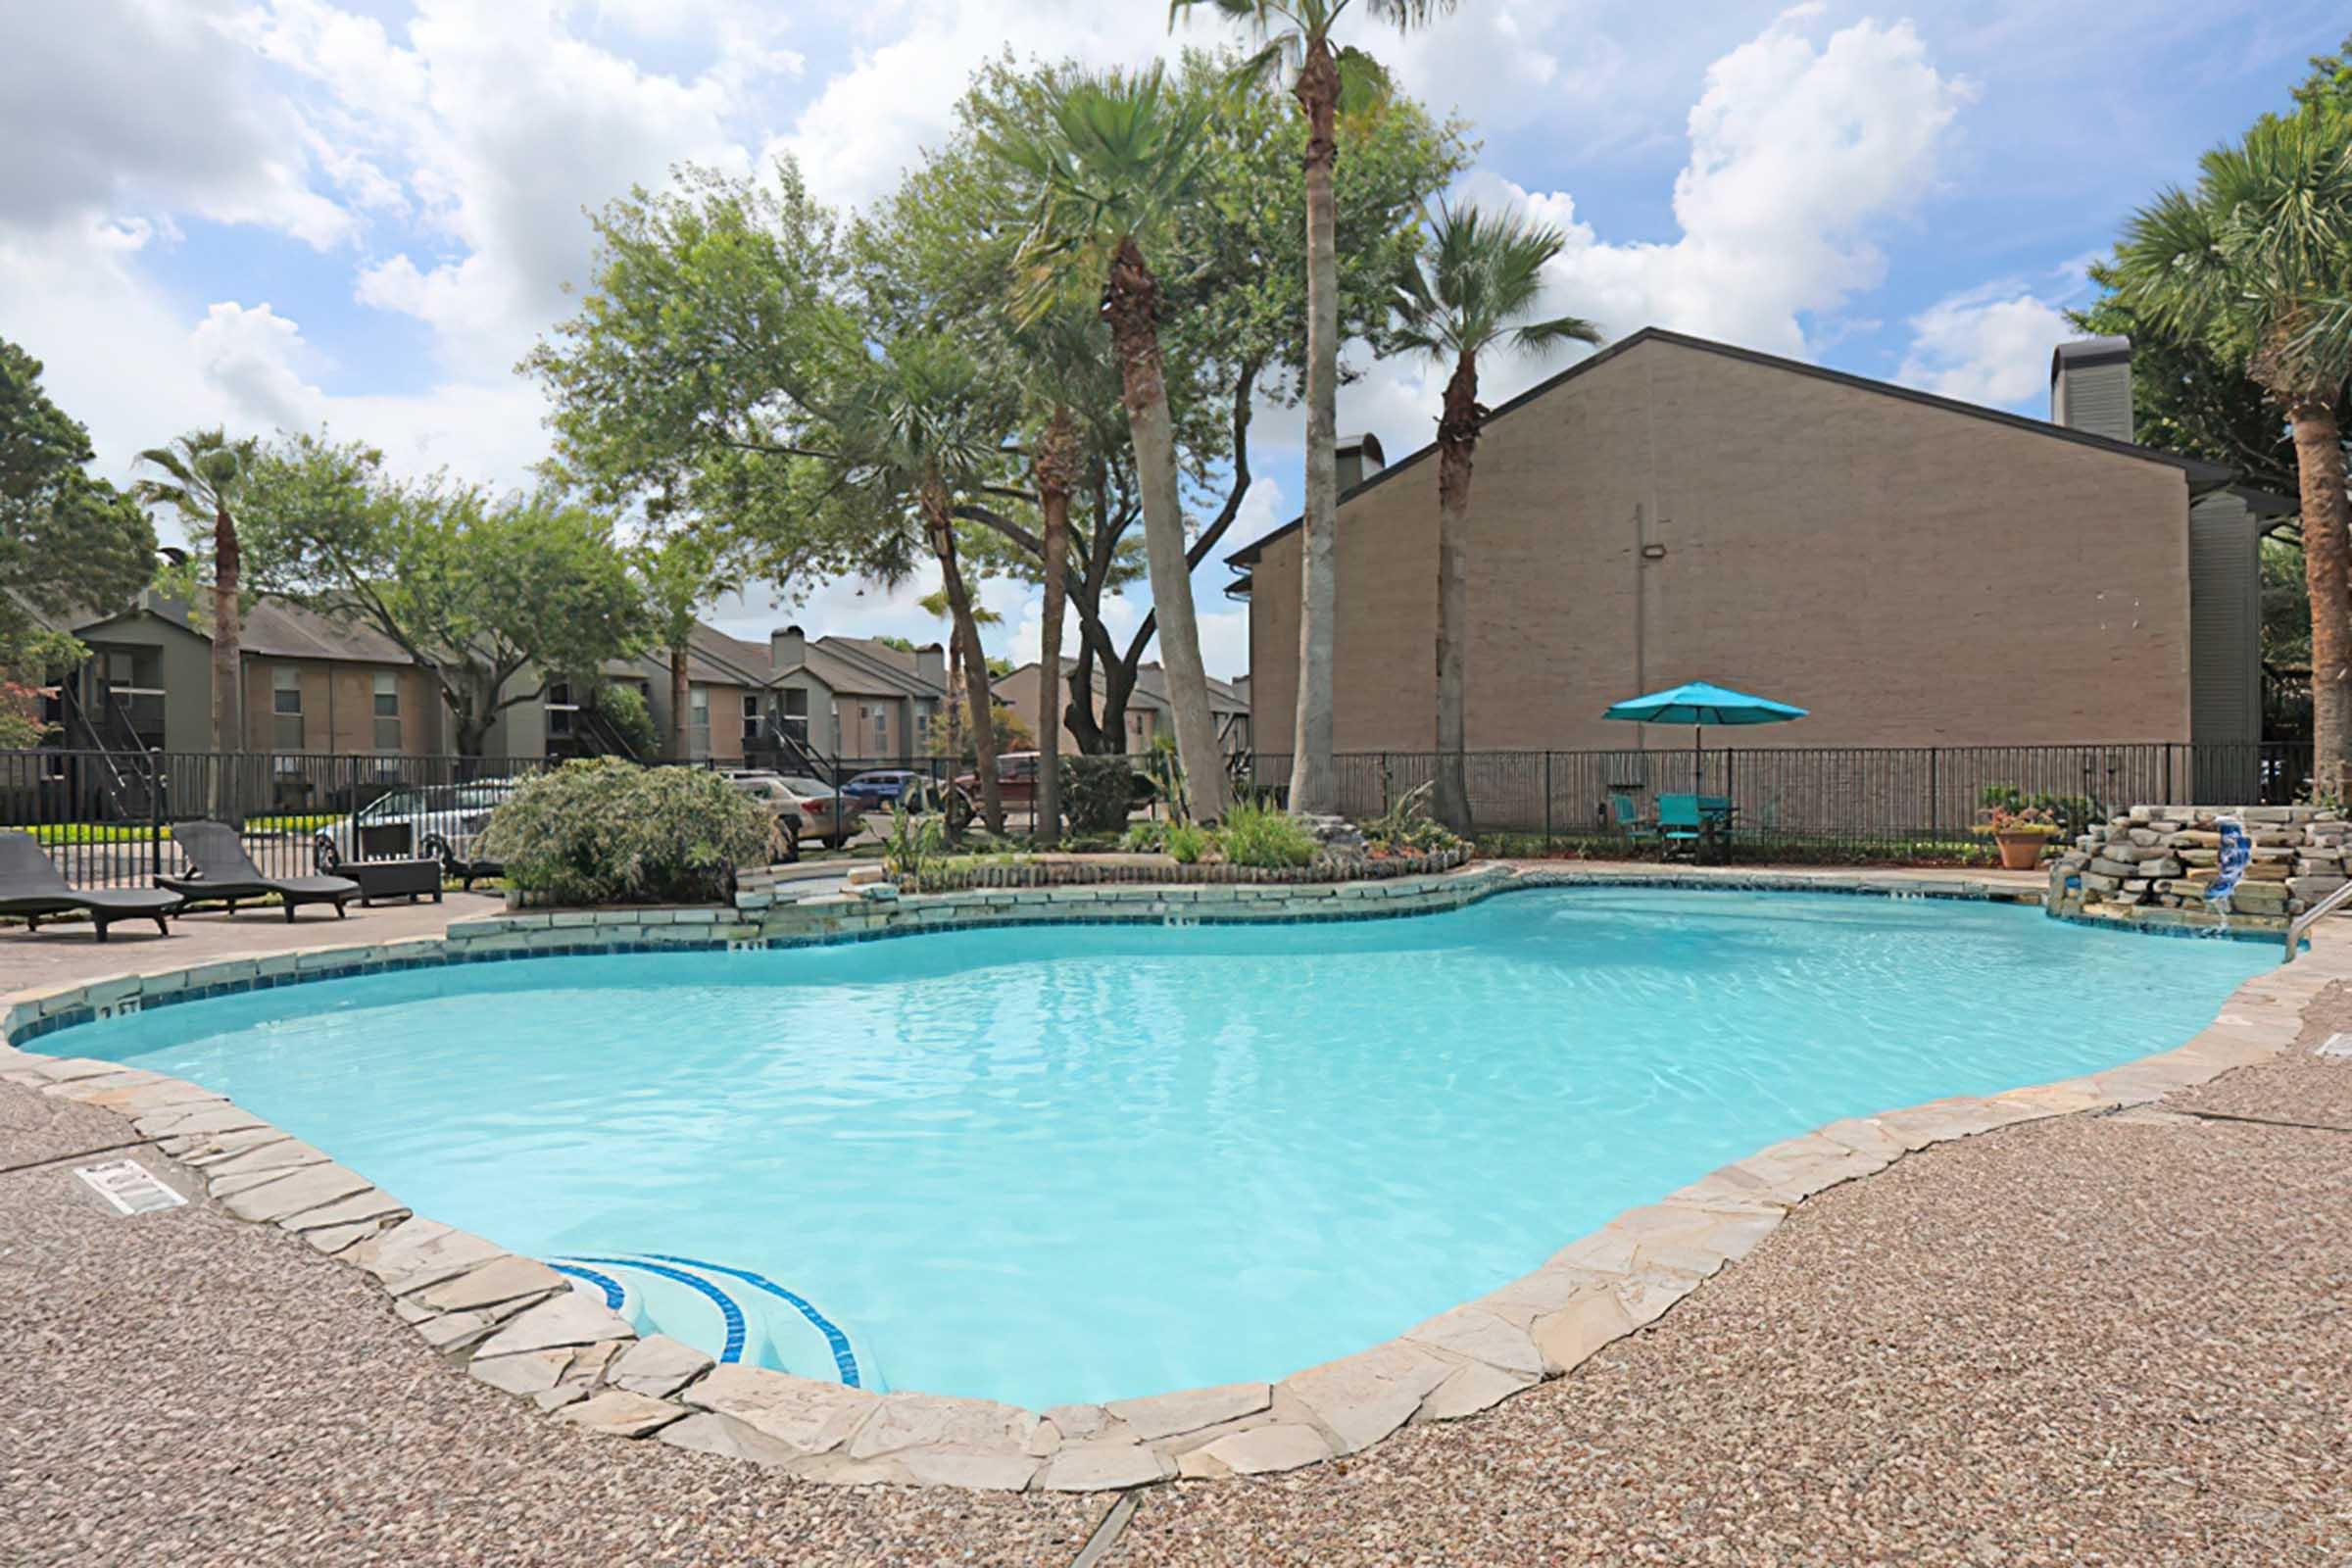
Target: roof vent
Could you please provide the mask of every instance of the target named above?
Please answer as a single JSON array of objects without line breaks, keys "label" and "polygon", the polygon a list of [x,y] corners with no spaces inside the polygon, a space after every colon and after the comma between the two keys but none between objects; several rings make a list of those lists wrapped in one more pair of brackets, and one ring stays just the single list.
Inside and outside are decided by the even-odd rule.
[{"label": "roof vent", "polygon": [[2131,367],[2132,348],[2128,337],[2108,336],[2061,343],[2054,353],[2051,370],[2051,422],[2077,431],[2126,442],[2134,439]]}]

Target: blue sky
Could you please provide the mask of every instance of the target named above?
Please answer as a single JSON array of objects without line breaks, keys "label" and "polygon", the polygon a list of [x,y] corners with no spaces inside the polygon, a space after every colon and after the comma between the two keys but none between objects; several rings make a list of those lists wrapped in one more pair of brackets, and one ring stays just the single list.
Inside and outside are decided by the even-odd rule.
[{"label": "blue sky", "polygon": [[[511,484],[545,451],[539,395],[511,366],[567,306],[589,252],[581,212],[687,158],[746,172],[792,152],[821,195],[853,205],[884,190],[941,128],[973,64],[1001,51],[1123,63],[1228,35],[1207,19],[1171,40],[1158,0],[901,0],[785,8],[754,0],[85,0],[74,6],[11,6],[0,25],[0,332],[46,360],[52,393],[93,427],[110,477],[138,446],[216,419],[245,430],[318,423],[380,443],[401,466]],[[2076,0],[1925,0],[1887,8],[1689,3],[1673,8],[1477,0],[1412,37],[1360,34],[1415,94],[1472,120],[1483,144],[1465,193],[1524,201],[1570,235],[1550,281],[1556,308],[1598,318],[1612,336],[1656,323],[2036,414],[2061,310],[2084,297],[2082,265],[2160,184],[2191,178],[2196,154],[2270,107],[2352,25],[2339,3],[2093,5]],[[748,636],[789,617],[817,630],[933,634],[915,584],[890,595],[857,584],[807,584],[798,609],[730,603],[715,617]],[[1367,366],[1342,394],[1341,426],[1377,432],[1394,458],[1429,438],[1438,386],[1416,366]],[[1256,439],[1262,473],[1233,544],[1288,518],[1299,497],[1297,413],[1267,410]],[[1199,582],[1211,671],[1246,667],[1246,627],[1213,564]],[[1034,596],[1002,582],[985,596],[1006,618],[991,649],[1025,658],[1036,646]],[[1490,374],[1491,402],[1566,360]]]}]

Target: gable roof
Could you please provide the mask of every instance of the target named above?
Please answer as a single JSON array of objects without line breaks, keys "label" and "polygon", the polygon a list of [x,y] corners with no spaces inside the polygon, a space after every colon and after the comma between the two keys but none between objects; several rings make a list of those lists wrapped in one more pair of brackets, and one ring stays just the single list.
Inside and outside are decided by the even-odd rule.
[{"label": "gable roof", "polygon": [[[1887,382],[1648,325],[1502,403],[1486,415],[1486,424],[1653,340],[1899,399],[2118,455],[2159,463],[2178,468],[2185,474],[2192,495],[2230,484],[2237,475],[2228,467]],[[1437,446],[1433,441],[1340,495],[1340,504],[1370,490],[1434,455]],[[1227,564],[1240,569],[1255,564],[1266,545],[1300,528],[1303,518],[1296,517],[1225,558]]]},{"label": "gable roof", "polygon": [[[331,617],[289,600],[265,595],[244,609],[240,640],[243,651],[255,657],[407,665],[416,662],[405,648],[376,629],[356,619]],[[188,601],[147,594],[136,609],[76,626],[76,635],[99,633],[103,627],[139,615],[150,615],[210,643],[210,631],[195,621]]]},{"label": "gable roof", "polygon": [[827,657],[846,671],[845,682],[827,680],[837,688],[855,693],[930,698],[945,698],[945,686],[920,675],[915,655],[874,639],[834,634],[822,637],[807,645],[810,654]]},{"label": "gable roof", "polygon": [[[1138,664],[1136,684],[1130,693],[1130,706],[1163,711],[1170,710],[1164,666],[1156,662]],[[1211,713],[1250,713],[1249,697],[1229,683],[1206,676]],[[992,690],[1001,693],[1013,688],[1026,676],[1033,690],[1038,662],[1032,661],[992,683]],[[1094,687],[1099,694],[1106,684],[1100,665],[1094,671]],[[1061,662],[1065,678],[1076,666],[1077,659],[1065,656]]]}]

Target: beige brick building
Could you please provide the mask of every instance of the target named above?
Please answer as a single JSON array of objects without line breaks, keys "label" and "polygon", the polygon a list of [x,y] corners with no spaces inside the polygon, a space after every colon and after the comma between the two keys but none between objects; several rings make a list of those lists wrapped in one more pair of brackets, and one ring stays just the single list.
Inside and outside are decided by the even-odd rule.
[{"label": "beige brick building", "polygon": [[[2129,345],[2073,345],[2052,368],[2068,428],[1656,329],[1643,329],[1495,410],[1478,446],[1469,552],[1468,745],[1474,751],[1684,746],[1690,732],[1603,721],[1609,703],[1689,680],[1707,679],[1809,708],[1806,722],[1739,732],[1744,746],[1885,747],[2126,742],[2249,742],[2260,738],[2257,541],[2264,516],[2293,504],[2232,487],[2230,470],[2129,444]],[[1340,512],[1335,744],[1341,753],[1432,748],[1439,466],[1427,448],[1347,489]],[[1250,688],[1260,753],[1287,753],[1296,689],[1300,540],[1294,522],[1228,558],[1250,604]]]}]

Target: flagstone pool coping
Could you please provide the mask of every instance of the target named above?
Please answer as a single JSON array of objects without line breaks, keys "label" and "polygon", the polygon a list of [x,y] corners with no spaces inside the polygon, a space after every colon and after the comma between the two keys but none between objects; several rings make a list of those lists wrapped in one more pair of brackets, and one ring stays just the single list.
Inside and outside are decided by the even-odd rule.
[{"label": "flagstone pool coping", "polygon": [[284,1229],[373,1277],[425,1343],[480,1379],[598,1434],[734,1455],[817,1481],[1075,1492],[1291,1470],[1362,1450],[1407,1424],[1462,1419],[1579,1365],[1607,1345],[1653,1322],[1720,1269],[1747,1255],[1805,1199],[1933,1146],[2027,1121],[2143,1103],[2276,1054],[2296,1039],[2306,1004],[2352,969],[2352,942],[2323,941],[2303,959],[2245,981],[2210,1025],[2181,1047],[2094,1074],[1832,1122],[1723,1167],[1571,1243],[1538,1270],[1374,1347],[1281,1378],[1037,1411],[978,1399],[869,1391],[714,1359],[664,1336],[640,1337],[626,1320],[550,1267],[412,1211],[362,1175],[201,1086],[107,1061],[33,1054],[24,1044],[96,1018],[222,994],[409,968],[570,954],[806,946],[1006,924],[1129,922],[1178,924],[1378,918],[1460,907],[1507,890],[1551,886],[1676,886],[2039,903],[2039,890],[1960,875],[1508,866],[1491,862],[1437,875],[1328,885],[988,889],[892,899],[840,896],[770,906],[510,912],[452,924],[443,937],[281,954],[105,978],[6,998],[0,1078],[113,1111],[198,1177],[231,1215]]}]

